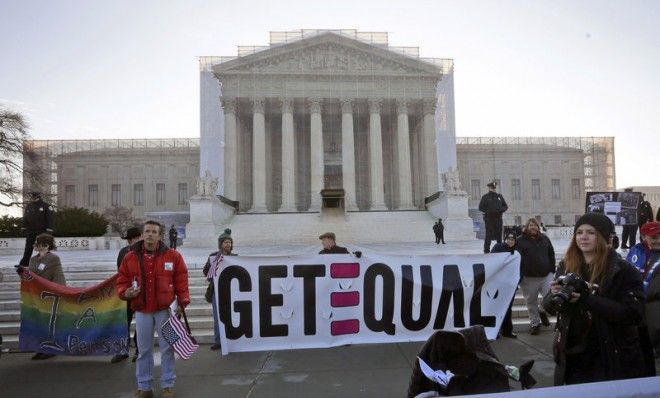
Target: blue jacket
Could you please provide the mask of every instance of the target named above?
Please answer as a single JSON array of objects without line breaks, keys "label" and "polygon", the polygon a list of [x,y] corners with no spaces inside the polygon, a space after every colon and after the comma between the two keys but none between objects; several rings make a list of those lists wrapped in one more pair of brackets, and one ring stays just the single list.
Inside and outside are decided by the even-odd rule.
[{"label": "blue jacket", "polygon": [[654,254],[658,255],[658,251],[651,250],[645,246],[643,242],[637,244],[631,248],[627,256],[626,260],[635,266],[643,276],[643,283],[644,291],[646,292],[653,275],[659,267],[658,266],[658,256],[656,256],[655,264],[649,264],[650,268],[647,273],[643,275],[645,270],[646,264]]}]

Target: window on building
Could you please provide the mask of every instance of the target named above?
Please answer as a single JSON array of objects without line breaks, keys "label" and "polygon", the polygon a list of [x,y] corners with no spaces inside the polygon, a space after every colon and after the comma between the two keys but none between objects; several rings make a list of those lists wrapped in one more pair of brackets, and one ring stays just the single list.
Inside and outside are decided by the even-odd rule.
[{"label": "window on building", "polygon": [[187,203],[188,197],[188,184],[186,183],[179,183],[178,186],[178,204],[180,205],[184,205]]},{"label": "window on building", "polygon": [[481,196],[481,192],[480,187],[481,189],[481,184],[479,179],[474,179],[472,180],[471,181],[471,198],[474,200],[479,200]]},{"label": "window on building", "polygon": [[541,196],[540,179],[532,179],[532,200],[541,200]]},{"label": "window on building", "polygon": [[521,200],[521,183],[520,179],[512,179],[512,190],[511,197],[512,195],[512,200]]},{"label": "window on building", "polygon": [[144,188],[143,184],[134,184],[133,197],[133,205],[136,206],[143,206],[144,204]]},{"label": "window on building", "polygon": [[562,225],[562,219],[561,215],[555,215],[554,218],[554,224],[557,225]]},{"label": "window on building", "polygon": [[156,205],[165,205],[165,184],[161,183],[157,184],[156,185]]},{"label": "window on building", "polygon": [[75,185],[65,185],[65,194],[64,201],[65,207],[75,207]]},{"label": "window on building", "polygon": [[516,216],[514,216],[514,224],[517,225],[522,225],[522,217],[518,215]]},{"label": "window on building", "polygon": [[90,207],[94,207],[98,206],[98,185],[94,184],[95,185],[88,185],[88,206]]},{"label": "window on building", "polygon": [[561,191],[560,180],[558,179],[552,179],[551,181],[551,185],[552,199],[561,199]]},{"label": "window on building", "polygon": [[111,206],[121,206],[121,188],[120,184],[112,184],[111,187]]},{"label": "window on building", "polygon": [[577,200],[581,199],[582,195],[581,185],[580,180],[579,178],[575,178],[573,179],[572,180],[571,186],[572,192],[572,199]]}]

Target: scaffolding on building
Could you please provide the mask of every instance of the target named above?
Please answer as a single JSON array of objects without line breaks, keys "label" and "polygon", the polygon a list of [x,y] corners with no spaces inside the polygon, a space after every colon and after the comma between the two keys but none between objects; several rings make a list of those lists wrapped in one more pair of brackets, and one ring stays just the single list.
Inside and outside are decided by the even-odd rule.
[{"label": "scaffolding on building", "polygon": [[478,148],[487,152],[515,150],[520,146],[524,146],[529,149],[539,149],[545,151],[562,151],[567,149],[581,151],[583,155],[584,177],[584,191],[614,191],[616,186],[615,174],[614,137],[457,137],[457,145],[468,145],[472,148]]},{"label": "scaffolding on building", "polygon": [[23,185],[24,192],[37,191],[49,197],[53,204],[57,204],[58,188],[58,175],[57,158],[63,155],[89,153],[118,154],[116,155],[148,150],[162,151],[164,156],[170,155],[172,150],[181,149],[199,150],[199,138],[157,138],[153,139],[94,139],[72,140],[27,140],[24,145],[37,155],[35,160],[39,165],[24,164],[25,169],[36,168],[47,174],[38,187],[24,178]]}]

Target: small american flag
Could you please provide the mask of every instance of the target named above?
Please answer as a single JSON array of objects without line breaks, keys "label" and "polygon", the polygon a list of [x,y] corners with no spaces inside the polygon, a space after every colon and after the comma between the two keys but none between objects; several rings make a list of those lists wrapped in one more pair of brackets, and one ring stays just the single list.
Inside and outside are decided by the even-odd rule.
[{"label": "small american flag", "polygon": [[161,332],[164,339],[172,346],[174,350],[182,359],[187,360],[196,352],[198,345],[194,342],[181,321],[175,315],[171,314],[168,320],[161,326]]},{"label": "small american flag", "polygon": [[218,253],[214,258],[211,265],[210,269],[206,277],[210,280],[214,279],[219,273],[220,268],[220,264],[223,260],[223,257],[221,253]]}]

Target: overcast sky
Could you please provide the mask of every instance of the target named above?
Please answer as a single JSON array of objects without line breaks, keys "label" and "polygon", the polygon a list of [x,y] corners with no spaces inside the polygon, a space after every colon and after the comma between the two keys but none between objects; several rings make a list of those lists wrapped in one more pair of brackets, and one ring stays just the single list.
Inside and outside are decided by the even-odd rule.
[{"label": "overcast sky", "polygon": [[199,137],[199,79],[197,57],[201,55],[236,55],[236,45],[267,45],[269,31],[309,28],[350,28],[366,31],[390,31],[390,46],[419,46],[422,57],[454,58],[457,136],[615,136],[617,187],[660,184],[658,156],[660,121],[660,1],[346,1],[342,0],[322,1],[200,1],[117,1],[66,1],[0,0],[0,105],[25,113],[30,123],[32,136],[41,139]]}]

